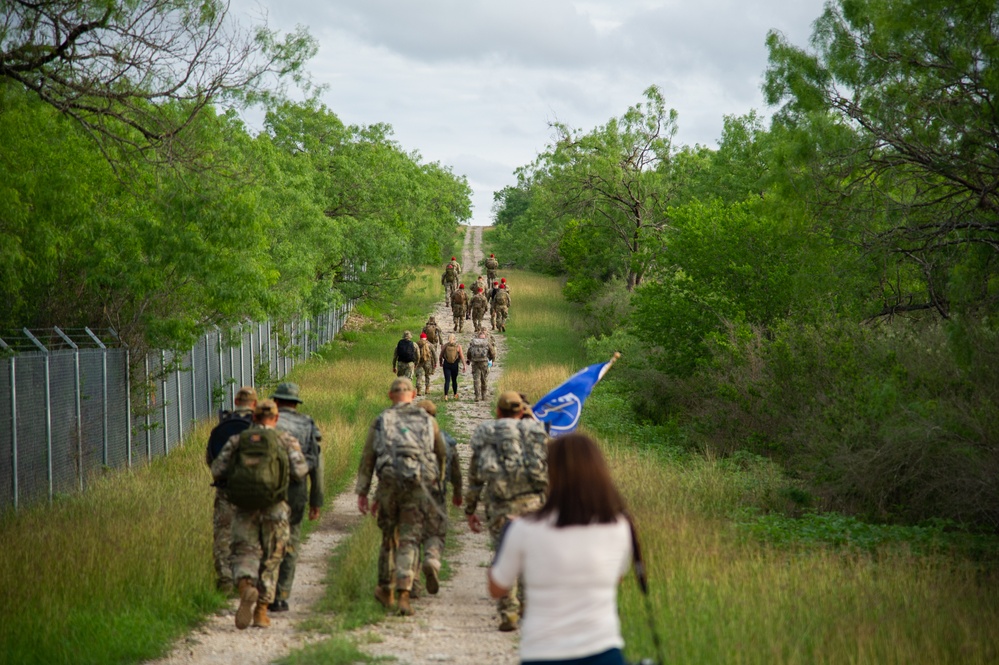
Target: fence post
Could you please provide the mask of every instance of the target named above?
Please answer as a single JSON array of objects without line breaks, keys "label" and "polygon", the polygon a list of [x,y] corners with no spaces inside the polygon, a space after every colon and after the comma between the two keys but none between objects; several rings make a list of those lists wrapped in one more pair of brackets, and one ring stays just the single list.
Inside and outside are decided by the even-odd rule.
[{"label": "fence post", "polygon": [[53,329],[62,339],[66,343],[73,349],[74,355],[75,408],[76,424],[77,452],[77,462],[79,487],[81,493],[84,489],[84,465],[82,443],[82,422],[80,365],[79,348],[59,327],[53,327]]},{"label": "fence post", "polygon": [[125,383],[126,405],[126,438],[127,460],[127,467],[131,468],[133,463],[132,444],[132,416],[131,405],[130,362],[130,349],[125,346]]},{"label": "fence post", "polygon": [[250,381],[248,385],[255,386],[255,377],[254,354],[254,332],[253,325],[251,325],[249,331],[249,353],[250,357],[249,361],[250,375]]},{"label": "fence post", "polygon": [[[9,377],[10,381],[11,415],[11,453],[12,475],[12,493],[13,505],[15,512],[18,508],[18,497],[19,493],[18,480],[18,453],[17,430],[17,408],[16,385],[16,355],[12,353],[10,359]],[[10,351],[9,346],[0,338],[0,346],[5,351]]]},{"label": "fence post", "polygon": [[177,352],[173,352],[175,364],[176,392],[177,402],[178,424],[178,445],[183,441],[185,426],[183,415],[183,409],[182,390],[180,364],[176,362],[177,360]]},{"label": "fence post", "polygon": [[[216,326],[218,358],[219,376],[219,383],[220,387],[224,385],[224,370],[222,350],[222,337],[221,330]],[[214,407],[214,401],[213,404],[213,409]]]},{"label": "fence post", "polygon": [[46,447],[48,491],[48,498],[51,503],[54,493],[52,439],[51,410],[50,363],[49,351],[26,327],[21,330],[44,354],[45,381]]},{"label": "fence post", "polygon": [[[229,347],[230,373],[230,379],[235,379],[235,353],[234,348],[230,342]],[[234,396],[235,390],[232,389],[232,385],[230,382],[228,391],[230,396],[230,410],[235,409]]]},{"label": "fence post", "polygon": [[165,352],[161,349],[160,354],[161,386],[161,403],[164,437],[164,456],[169,450],[169,416],[167,408],[167,398],[166,394],[167,390],[165,366]]},{"label": "fence post", "polygon": [[243,327],[241,323],[239,327],[240,343],[239,350],[240,372],[240,387],[246,385],[244,369],[245,369],[244,339]]},{"label": "fence post", "polygon": [[192,345],[190,357],[191,359],[190,367],[191,377],[191,420],[197,420],[197,408],[196,387],[197,377],[196,366],[197,362],[196,353],[197,344],[196,343]]},{"label": "fence post", "polygon": [[151,422],[150,418],[151,406],[150,402],[151,388],[149,365],[148,350],[144,355],[146,405],[145,412],[145,437],[146,443],[147,463],[151,458]]},{"label": "fence post", "polygon": [[108,462],[108,386],[107,363],[107,348],[88,326],[83,329],[88,335],[98,346],[102,352],[102,465],[107,468]]}]

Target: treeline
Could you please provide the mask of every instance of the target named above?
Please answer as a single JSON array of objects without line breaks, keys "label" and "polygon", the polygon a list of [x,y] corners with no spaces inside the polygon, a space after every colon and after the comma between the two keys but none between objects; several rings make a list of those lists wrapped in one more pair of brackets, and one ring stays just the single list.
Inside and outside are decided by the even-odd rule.
[{"label": "treeline", "polygon": [[[186,348],[203,330],[259,317],[281,318],[318,312],[375,289],[397,285],[410,269],[450,254],[459,223],[470,216],[470,189],[465,179],[439,163],[428,163],[395,142],[388,124],[347,125],[317,100],[304,66],[317,47],[304,31],[282,37],[261,27],[247,32],[227,18],[225,3],[188,0],[57,1],[50,3],[4,3],[5,24],[0,36],[0,218],[0,328],[64,326],[114,327],[133,347]],[[242,121],[237,110],[253,106],[266,114],[262,132],[251,132]],[[309,100],[295,103],[285,96],[288,85],[299,85]]]},{"label": "treeline", "polygon": [[935,517],[986,531],[999,527],[999,115],[999,10],[994,3],[909,0],[882,2],[831,2],[815,24],[811,51],[791,44],[777,32],[768,35],[769,61],[763,90],[775,113],[768,124],[754,112],[726,119],[717,148],[675,145],[678,117],[655,86],[621,116],[588,131],[555,124],[556,137],[532,163],[517,170],[518,183],[495,194],[497,252],[522,266],[564,275],[566,296],[584,306],[590,315],[590,348],[601,359],[617,348],[625,353],[615,374],[631,386],[635,414],[676,434],[671,440],[714,454],[763,455],[780,461],[801,490],[787,493],[790,510],[836,509],[878,520],[914,523]]}]

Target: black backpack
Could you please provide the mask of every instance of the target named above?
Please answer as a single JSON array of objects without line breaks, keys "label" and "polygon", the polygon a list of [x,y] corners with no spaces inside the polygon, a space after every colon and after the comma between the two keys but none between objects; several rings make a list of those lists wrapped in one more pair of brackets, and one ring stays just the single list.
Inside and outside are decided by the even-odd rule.
[{"label": "black backpack", "polygon": [[416,345],[411,340],[403,339],[397,344],[396,353],[398,360],[405,363],[416,362],[417,358],[417,352]]},{"label": "black backpack", "polygon": [[251,426],[251,418],[249,414],[244,415],[237,413],[229,413],[225,419],[212,430],[209,437],[206,452],[206,459],[209,465],[215,460],[227,442],[233,435],[240,434]]}]

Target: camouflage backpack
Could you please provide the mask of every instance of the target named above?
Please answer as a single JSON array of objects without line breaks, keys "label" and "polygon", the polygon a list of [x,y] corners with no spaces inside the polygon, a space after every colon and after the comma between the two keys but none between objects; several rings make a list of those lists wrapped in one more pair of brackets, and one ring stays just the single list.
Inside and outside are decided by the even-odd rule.
[{"label": "camouflage backpack", "polygon": [[501,307],[509,307],[510,303],[509,295],[505,289],[500,289],[494,298],[494,305]]},{"label": "camouflage backpack", "polygon": [[467,353],[468,361],[488,361],[489,351],[489,345],[487,340],[476,338],[470,341]]},{"label": "camouflage backpack", "polygon": [[448,264],[445,270],[445,281],[449,282],[453,282],[457,281],[457,272],[455,266],[452,264]]},{"label": "camouflage backpack", "polygon": [[226,479],[226,488],[228,500],[237,507],[249,510],[259,510],[267,508],[287,498],[290,466],[287,451],[279,442],[277,431],[271,428],[251,427],[240,434],[239,446],[230,462]]},{"label": "camouflage backpack", "polygon": [[493,500],[506,501],[527,493],[545,493],[548,485],[547,462],[547,435],[541,425],[535,421],[503,418],[483,425],[488,428],[484,435],[484,440],[479,452],[478,462],[480,474],[489,481],[490,494]]},{"label": "camouflage backpack", "polygon": [[433,359],[433,355],[431,347],[427,340],[421,339],[418,343],[418,358],[417,363],[420,364],[431,363]]},{"label": "camouflage backpack", "polygon": [[495,270],[499,268],[499,264],[497,260],[491,257],[491,258],[487,259],[485,263],[485,267],[490,270]]},{"label": "camouflage backpack", "polygon": [[386,482],[395,487],[409,489],[437,482],[437,472],[433,458],[434,436],[433,419],[425,410],[412,404],[390,407],[380,415],[376,424],[377,433],[374,441],[375,467],[380,482]]},{"label": "camouflage backpack", "polygon": [[437,323],[427,323],[424,327],[422,332],[426,334],[429,342],[434,343],[437,339],[438,335],[437,330],[438,332]]}]

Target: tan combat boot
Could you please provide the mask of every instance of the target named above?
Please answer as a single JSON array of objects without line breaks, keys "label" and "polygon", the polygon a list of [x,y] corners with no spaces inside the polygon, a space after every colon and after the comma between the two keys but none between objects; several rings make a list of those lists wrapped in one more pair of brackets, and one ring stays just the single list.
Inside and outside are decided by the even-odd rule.
[{"label": "tan combat boot", "polygon": [[374,594],[376,600],[386,609],[391,609],[395,603],[394,592],[393,588],[390,586],[377,585]]},{"label": "tan combat boot", "polygon": [[398,614],[404,616],[410,616],[414,613],[410,603],[410,592],[407,590],[398,590]]},{"label": "tan combat boot", "polygon": [[253,616],[253,626],[261,628],[268,628],[270,625],[270,621],[268,616],[267,603],[260,602],[256,606]]},{"label": "tan combat boot", "polygon": [[258,598],[258,592],[255,584],[248,576],[240,579],[238,588],[240,601],[235,617],[235,624],[237,628],[241,630],[247,628],[250,624],[252,618],[253,610]]},{"label": "tan combat boot", "polygon": [[426,558],[421,566],[425,577],[425,583],[427,592],[432,595],[436,595],[439,590],[439,579],[438,575],[440,564],[436,559]]}]

